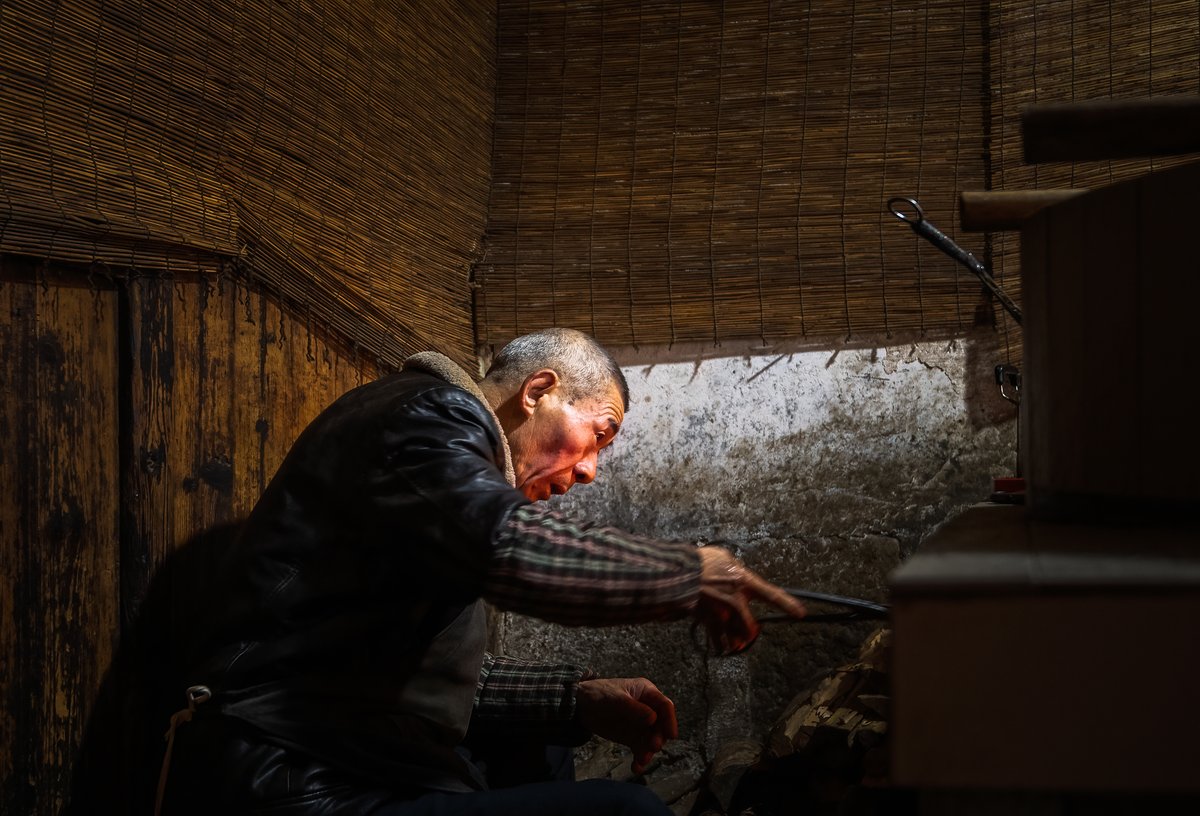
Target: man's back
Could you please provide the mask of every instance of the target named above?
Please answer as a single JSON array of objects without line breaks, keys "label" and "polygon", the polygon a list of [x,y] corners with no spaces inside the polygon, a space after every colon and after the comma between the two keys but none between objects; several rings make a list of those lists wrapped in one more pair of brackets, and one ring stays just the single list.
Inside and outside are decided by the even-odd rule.
[{"label": "man's back", "polygon": [[499,435],[486,407],[472,394],[423,371],[406,371],[350,391],[321,414],[298,439],[245,524],[224,565],[194,661],[194,679],[212,690],[212,708],[254,727],[271,743],[293,747],[378,778],[418,778],[434,787],[464,789],[470,784],[466,769],[452,750],[465,734],[483,652],[485,629],[478,597],[494,528],[524,498],[508,484],[496,464]]}]

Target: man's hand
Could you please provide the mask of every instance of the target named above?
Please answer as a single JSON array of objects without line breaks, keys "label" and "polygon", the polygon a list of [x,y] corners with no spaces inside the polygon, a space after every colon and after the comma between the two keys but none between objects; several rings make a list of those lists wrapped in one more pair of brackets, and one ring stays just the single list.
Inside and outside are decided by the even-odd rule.
[{"label": "man's hand", "polygon": [[722,654],[735,654],[748,648],[758,636],[760,627],[749,607],[749,601],[753,599],[764,601],[797,618],[803,618],[806,613],[805,606],[783,590],[752,571],[725,549],[710,546],[700,548],[701,565],[700,598],[695,617],[706,627],[711,644]]},{"label": "man's hand", "polygon": [[666,740],[678,738],[678,728],[674,704],[651,682],[642,678],[620,679],[588,679],[579,683],[576,697],[577,717],[583,727],[602,737],[628,746],[634,754],[632,769],[635,774],[643,774],[654,754],[661,749]]}]

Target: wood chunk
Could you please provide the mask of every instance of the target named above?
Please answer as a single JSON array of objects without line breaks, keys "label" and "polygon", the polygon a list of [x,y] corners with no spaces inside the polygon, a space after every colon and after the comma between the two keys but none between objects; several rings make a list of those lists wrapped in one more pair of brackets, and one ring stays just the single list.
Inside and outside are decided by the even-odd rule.
[{"label": "wood chunk", "polygon": [[[885,733],[888,708],[887,677],[891,635],[889,629],[883,628],[870,634],[864,641],[856,662],[839,668],[822,680],[814,690],[798,694],[768,734],[766,749],[769,756],[777,758],[808,749],[818,728],[833,729],[843,732],[847,746],[854,746],[857,740],[864,739],[873,745]],[[857,737],[859,731],[868,736]]]}]

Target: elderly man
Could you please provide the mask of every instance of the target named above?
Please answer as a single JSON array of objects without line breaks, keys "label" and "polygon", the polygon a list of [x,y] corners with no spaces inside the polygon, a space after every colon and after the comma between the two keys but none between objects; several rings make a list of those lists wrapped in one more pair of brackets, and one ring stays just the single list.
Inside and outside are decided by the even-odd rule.
[{"label": "elderly man", "polygon": [[569,665],[535,665],[485,653],[484,603],[564,624],[597,626],[694,617],[727,652],[746,647],[758,632],[747,601],[760,598],[800,617],[804,608],[721,549],[661,542],[572,520],[537,503],[596,477],[598,452],[614,441],[628,406],[627,384],[610,354],[582,332],[554,329],[523,336],[504,347],[480,384],[443,355],[425,352],[407,360],[403,372],[357,388],[330,406],[301,435],[239,534],[191,660],[190,712],[176,719],[174,752],[165,766],[165,814],[235,812],[350,814],[661,814],[666,809],[642,786],[601,781],[547,781],[496,790],[477,749],[501,734],[515,753],[531,742],[572,746],[597,733],[631,747],[638,772],[677,730],[673,703],[646,679],[601,679]]}]

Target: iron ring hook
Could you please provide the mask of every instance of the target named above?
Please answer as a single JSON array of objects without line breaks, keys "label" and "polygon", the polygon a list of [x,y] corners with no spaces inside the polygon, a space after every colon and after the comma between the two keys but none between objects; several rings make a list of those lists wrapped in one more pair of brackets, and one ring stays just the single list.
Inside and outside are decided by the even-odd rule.
[{"label": "iron ring hook", "polygon": [[[925,220],[925,215],[919,203],[913,198],[909,197],[898,196],[889,199],[887,203],[889,211],[900,220],[913,224],[919,224]],[[905,203],[911,206],[915,212],[915,216],[910,216],[897,207],[901,203]]]}]

